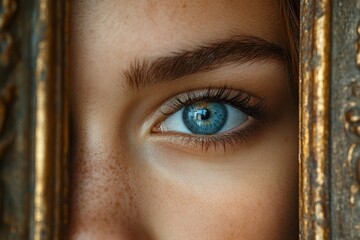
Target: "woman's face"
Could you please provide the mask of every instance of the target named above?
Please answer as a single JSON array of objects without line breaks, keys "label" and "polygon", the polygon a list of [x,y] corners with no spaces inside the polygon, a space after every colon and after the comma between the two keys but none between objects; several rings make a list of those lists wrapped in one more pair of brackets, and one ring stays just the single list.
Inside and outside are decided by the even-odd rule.
[{"label": "woman's face", "polygon": [[73,1],[70,49],[71,57],[71,106],[73,135],[72,154],[73,168],[70,231],[71,239],[152,239],[161,240],[222,239],[297,239],[297,126],[296,109],[291,100],[282,49],[283,22],[277,0],[206,0],[186,1],[147,0],[137,1],[113,0]]}]

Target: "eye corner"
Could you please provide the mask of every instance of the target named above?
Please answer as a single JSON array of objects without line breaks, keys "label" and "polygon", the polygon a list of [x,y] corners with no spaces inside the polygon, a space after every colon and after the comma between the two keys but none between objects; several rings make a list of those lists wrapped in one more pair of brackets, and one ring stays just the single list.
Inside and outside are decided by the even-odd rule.
[{"label": "eye corner", "polygon": [[158,123],[154,126],[152,128],[150,132],[150,134],[157,134],[162,133],[167,131],[167,129],[163,127],[165,126],[162,125],[162,122]]}]

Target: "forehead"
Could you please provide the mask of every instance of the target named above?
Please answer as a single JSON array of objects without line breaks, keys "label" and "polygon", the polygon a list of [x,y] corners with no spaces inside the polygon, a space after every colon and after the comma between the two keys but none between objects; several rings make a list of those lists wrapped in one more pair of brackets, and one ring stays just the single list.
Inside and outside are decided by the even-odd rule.
[{"label": "forehead", "polygon": [[280,15],[277,0],[198,0],[194,1],[180,0],[175,1],[163,0],[139,0],[135,1],[125,0],[91,0],[89,1],[78,1],[74,8],[73,14],[75,19],[74,26],[77,30],[78,36],[84,39],[91,39],[107,46],[112,46],[112,51],[119,51],[119,53],[141,51],[144,55],[144,48],[148,54],[165,54],[169,51],[173,51],[174,47],[185,48],[190,44],[195,44],[214,39],[224,38],[230,35],[242,34],[260,37],[273,42],[280,43]]}]

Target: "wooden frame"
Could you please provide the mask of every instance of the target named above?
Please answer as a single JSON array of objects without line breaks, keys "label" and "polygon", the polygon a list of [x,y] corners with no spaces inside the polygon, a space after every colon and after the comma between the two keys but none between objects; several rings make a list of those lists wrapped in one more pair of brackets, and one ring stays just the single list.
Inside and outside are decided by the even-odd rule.
[{"label": "wooden frame", "polygon": [[38,36],[37,47],[35,51],[35,97],[36,99],[34,109],[35,120],[34,129],[34,174],[33,179],[34,187],[32,198],[33,202],[32,209],[32,227],[30,233],[34,239],[43,239],[44,236],[52,236],[51,239],[60,239],[64,231],[63,226],[66,217],[67,173],[68,131],[66,88],[66,78],[64,78],[65,60],[64,46],[66,38],[64,38],[65,32],[64,23],[66,19],[66,7],[65,2],[60,1],[38,0],[38,18],[35,27],[38,32],[34,33]]},{"label": "wooden frame", "polygon": [[330,209],[329,204],[330,195],[329,186],[329,168],[330,164],[328,148],[329,136],[329,111],[330,101],[329,97],[330,87],[330,53],[331,37],[330,33],[331,29],[331,11],[330,0],[324,0],[316,1],[306,0],[302,2],[301,13],[302,18],[301,27],[300,102],[300,129],[299,133],[300,167],[300,231],[302,239],[329,239],[330,235],[329,226]]},{"label": "wooden frame", "polygon": [[64,44],[65,44],[66,1],[36,0],[2,0],[0,4],[0,129],[0,167],[1,171],[0,186],[0,239],[61,239],[63,236],[66,217],[67,195],[67,178],[68,126],[66,88],[66,80],[64,76],[65,60]]},{"label": "wooden frame", "polygon": [[301,97],[300,114],[300,218],[300,239],[360,239],[360,205],[359,182],[360,140],[360,5],[358,0],[302,0],[301,5],[301,34],[300,93]]},{"label": "wooden frame", "polygon": [[[66,55],[68,0],[59,1],[45,0],[1,0],[0,5],[0,239],[62,239],[67,220],[68,170],[68,123],[66,70]],[[300,119],[299,153],[300,167],[300,239],[360,239],[360,196],[359,191],[360,161],[360,5],[358,0],[301,0]]]}]

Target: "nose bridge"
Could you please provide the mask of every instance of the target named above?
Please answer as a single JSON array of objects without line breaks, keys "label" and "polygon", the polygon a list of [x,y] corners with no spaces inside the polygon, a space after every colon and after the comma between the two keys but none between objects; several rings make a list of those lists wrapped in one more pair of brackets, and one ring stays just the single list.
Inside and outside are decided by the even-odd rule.
[{"label": "nose bridge", "polygon": [[136,177],[133,169],[130,164],[131,162],[125,149],[119,148],[113,151],[89,151],[85,148],[80,148],[73,156],[73,163],[71,183],[71,195],[70,218],[69,227],[70,239],[137,239],[136,236],[140,231],[137,205],[136,186]]}]

